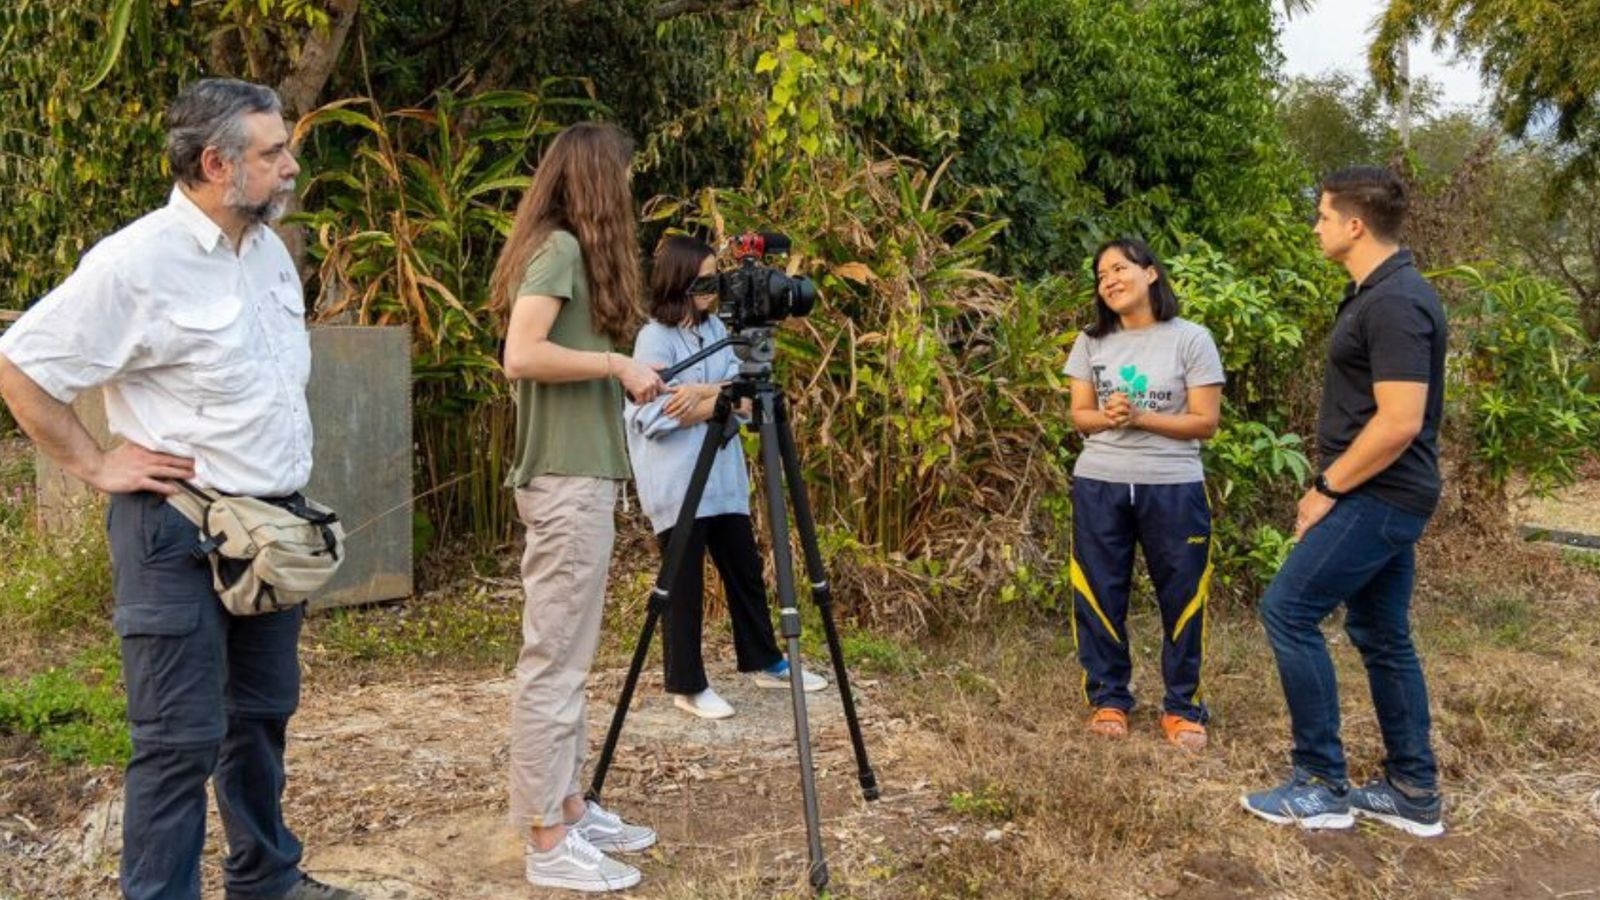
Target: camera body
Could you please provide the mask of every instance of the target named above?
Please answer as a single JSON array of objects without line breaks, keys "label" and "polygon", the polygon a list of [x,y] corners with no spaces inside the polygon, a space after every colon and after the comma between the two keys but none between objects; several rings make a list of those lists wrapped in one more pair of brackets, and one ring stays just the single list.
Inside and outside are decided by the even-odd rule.
[{"label": "camera body", "polygon": [[691,288],[692,293],[716,293],[718,297],[717,314],[734,334],[754,329],[771,327],[785,318],[807,316],[816,304],[817,292],[814,282],[804,277],[790,277],[781,270],[761,263],[766,255],[787,253],[790,245],[788,238],[780,234],[748,232],[733,240],[735,268],[696,280]]}]

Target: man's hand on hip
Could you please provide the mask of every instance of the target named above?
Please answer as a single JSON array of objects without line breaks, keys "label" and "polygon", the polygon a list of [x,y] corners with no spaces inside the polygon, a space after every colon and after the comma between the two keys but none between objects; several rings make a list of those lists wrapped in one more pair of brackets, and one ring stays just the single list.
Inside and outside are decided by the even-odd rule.
[{"label": "man's hand on hip", "polygon": [[139,491],[149,491],[167,495],[175,494],[180,489],[173,480],[186,480],[195,478],[194,460],[156,452],[134,443],[126,442],[101,455],[98,465],[85,474],[85,480],[97,489],[109,493],[127,493]]}]

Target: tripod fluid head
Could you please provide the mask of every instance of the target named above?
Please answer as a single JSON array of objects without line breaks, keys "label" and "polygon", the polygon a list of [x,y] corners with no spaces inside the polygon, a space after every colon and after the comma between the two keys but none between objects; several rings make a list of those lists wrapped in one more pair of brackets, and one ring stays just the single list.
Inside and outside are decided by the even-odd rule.
[{"label": "tripod fluid head", "polygon": [[[669,382],[689,368],[728,347],[732,347],[741,364],[735,384],[748,383],[770,384],[773,372],[773,363],[776,355],[775,326],[770,325],[748,326],[709,345],[676,364],[658,372],[663,381]],[[739,391],[742,396],[749,396],[749,391]]]}]

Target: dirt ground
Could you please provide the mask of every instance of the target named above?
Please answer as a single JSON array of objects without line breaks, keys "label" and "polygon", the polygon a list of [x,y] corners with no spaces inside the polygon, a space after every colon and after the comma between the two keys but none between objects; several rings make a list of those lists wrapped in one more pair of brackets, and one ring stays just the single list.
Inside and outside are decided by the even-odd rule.
[{"label": "dirt ground", "polygon": [[[1288,727],[1257,625],[1244,610],[1218,611],[1209,637],[1214,746],[1200,757],[1176,755],[1156,738],[1153,711],[1138,710],[1130,740],[1114,747],[1083,734],[1071,648],[1062,634],[1037,623],[950,638],[905,674],[872,674],[854,685],[883,799],[863,802],[836,687],[808,697],[824,838],[836,898],[1186,898],[1525,900],[1600,898],[1600,630],[1593,626],[1600,576],[1563,567],[1554,549],[1459,550],[1441,539],[1424,559],[1419,630],[1434,698],[1438,752],[1450,789],[1445,838],[1422,842],[1369,824],[1340,835],[1308,835],[1259,823],[1236,808],[1239,790],[1280,774]],[[308,870],[378,900],[494,900],[564,896],[530,889],[521,879],[521,841],[504,819],[510,677],[483,667],[345,667],[308,645],[302,709],[291,724],[287,818],[306,844]],[[806,846],[788,693],[758,689],[732,671],[731,654],[708,643],[710,675],[739,715],[717,723],[694,719],[670,706],[654,665],[644,675],[605,793],[606,804],[660,831],[661,845],[637,858],[646,880],[626,897],[666,899],[808,897]],[[115,897],[122,775],[113,769],[52,765],[28,739],[0,734],[0,900],[108,900]],[[1381,749],[1358,665],[1341,633],[1330,629],[1346,703],[1345,734],[1354,767],[1371,771]],[[590,682],[590,745],[598,749],[625,673],[608,664]],[[213,809],[204,864],[205,898],[221,898],[222,835]],[[1493,592],[1519,579],[1548,605],[1526,608]],[[1558,510],[1600,502],[1600,488],[1590,485],[1563,496]],[[1156,640],[1138,646],[1135,682],[1151,678]],[[1133,635],[1157,632],[1148,614],[1129,625]]]},{"label": "dirt ground", "polygon": [[1578,533],[1600,537],[1600,478],[1578,482],[1547,497],[1523,497],[1512,500],[1513,517],[1518,523],[1526,526]]},{"label": "dirt ground", "polygon": [[[307,845],[307,868],[328,880],[360,889],[371,900],[501,900],[546,896],[521,882],[519,836],[504,822],[505,725],[510,679],[438,676],[342,684],[313,668],[303,708],[292,725],[287,815]],[[862,802],[842,714],[834,688],[809,697],[825,842],[837,897],[1085,896],[1222,898],[1297,896],[1247,843],[1278,833],[1219,801],[1213,814],[1226,825],[1207,846],[1152,849],[1162,863],[1151,872],[1130,873],[1125,891],[972,892],[951,874],[976,860],[998,868],[1041,836],[1008,822],[986,822],[952,812],[948,786],[933,785],[919,773],[945,770],[937,756],[954,752],[933,718],[898,712],[887,698],[910,686],[879,678],[857,686],[869,746],[885,795],[875,803]],[[713,681],[740,712],[730,720],[706,723],[673,709],[660,691],[659,676],[647,677],[628,722],[604,799],[615,808],[658,829],[662,844],[639,859],[647,880],[625,896],[652,898],[805,896],[806,849],[787,693],[759,689],[735,676],[725,660],[712,668]],[[0,808],[0,897],[17,900],[114,898],[119,799],[118,774],[102,770],[54,776],[19,747],[0,747],[0,771],[8,782]],[[1442,885],[1490,847],[1498,854],[1487,877],[1460,879],[1443,896],[1488,900],[1600,897],[1600,773],[1590,773],[1593,829],[1518,849],[1478,839],[1476,823],[1458,820],[1453,834],[1432,843],[1359,831],[1322,837],[1281,832],[1282,865],[1351,869],[1380,886],[1394,866],[1439,873]],[[1165,748],[1149,737],[1118,749],[1136,774],[1154,763],[1181,779],[1227,780],[1222,755],[1174,764]],[[589,717],[592,746],[602,737],[623,672],[610,669],[593,679]],[[220,897],[220,832],[213,810],[205,864],[206,898]]]},{"label": "dirt ground", "polygon": [[[512,680],[436,678],[310,689],[292,726],[287,804],[291,821],[307,846],[306,868],[334,882],[358,888],[371,900],[496,900],[531,896],[521,874],[519,836],[504,820],[507,717]],[[770,896],[797,891],[805,885],[806,844],[789,694],[757,687],[723,667],[715,684],[739,714],[717,723],[696,719],[670,706],[656,674],[644,677],[605,790],[605,803],[661,832],[661,848],[641,858],[648,881],[630,897],[693,897],[704,882],[743,896]],[[887,785],[880,801],[864,803],[836,689],[809,695],[808,709],[829,864],[836,877],[858,880],[886,859],[928,853],[974,829],[941,820],[942,800],[925,782],[905,782],[900,738],[909,724],[877,706],[882,682],[867,681],[856,687],[874,765]],[[32,881],[38,888],[15,897],[115,898],[114,865],[120,811],[118,778],[101,772],[68,800],[56,793],[67,785],[40,776],[31,790],[0,807],[0,867],[11,869],[14,885]],[[598,749],[625,673],[610,670],[591,680],[590,742]],[[47,801],[54,817],[67,818],[73,805],[87,810],[60,830],[30,829],[22,810]],[[220,895],[220,829],[213,808],[205,869],[207,896]]]}]

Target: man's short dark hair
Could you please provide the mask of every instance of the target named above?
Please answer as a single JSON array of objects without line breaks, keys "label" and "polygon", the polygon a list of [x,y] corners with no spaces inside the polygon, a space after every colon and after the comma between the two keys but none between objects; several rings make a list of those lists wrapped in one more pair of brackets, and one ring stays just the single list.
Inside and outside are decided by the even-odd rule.
[{"label": "man's short dark hair", "polygon": [[1360,219],[1374,236],[1385,242],[1397,242],[1405,218],[1407,203],[1405,186],[1391,170],[1375,166],[1354,166],[1338,170],[1325,177],[1319,187],[1320,193],[1328,196],[1330,204],[1344,216]]},{"label": "man's short dark hair", "polygon": [[187,86],[172,103],[166,114],[167,135],[166,148],[173,176],[186,185],[195,185],[204,181],[202,157],[206,147],[215,147],[225,158],[236,161],[241,158],[248,146],[248,136],[244,123],[244,116],[256,113],[282,113],[282,104],[276,93],[270,88],[234,79],[204,79]]}]

